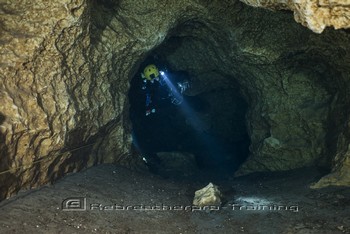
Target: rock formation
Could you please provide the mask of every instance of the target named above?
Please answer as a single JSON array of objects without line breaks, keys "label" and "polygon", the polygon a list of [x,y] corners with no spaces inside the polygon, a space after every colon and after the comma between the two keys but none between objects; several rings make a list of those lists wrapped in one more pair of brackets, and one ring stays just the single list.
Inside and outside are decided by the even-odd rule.
[{"label": "rock formation", "polygon": [[196,191],[195,194],[193,201],[193,205],[202,207],[205,206],[220,206],[221,204],[221,199],[222,195],[217,186],[211,183],[210,182],[207,186],[201,189]]},{"label": "rock formation", "polygon": [[[246,121],[251,142],[249,159],[242,166],[238,174],[270,170],[285,170],[317,164],[330,168],[333,172],[314,186],[341,185],[350,185],[349,175],[350,109],[349,87],[350,37],[347,31],[326,30],[321,34],[315,34],[295,23],[288,12],[274,12],[253,8],[236,1],[204,1],[186,0],[167,2],[152,0],[139,4],[129,0],[119,1],[108,0],[94,1],[85,0],[21,1],[16,0],[0,3],[0,98],[1,102],[0,109],[0,199],[10,196],[22,188],[36,187],[55,180],[69,172],[75,172],[95,164],[107,162],[119,163],[134,167],[143,160],[131,151],[131,126],[128,114],[128,99],[129,81],[135,74],[143,59],[163,43],[167,58],[175,69],[188,70],[196,80],[196,93],[208,92],[214,87],[238,87],[249,106]],[[298,16],[298,21],[313,22],[306,25],[317,32],[321,32],[325,26],[346,27],[346,6],[337,5],[333,7],[329,17],[320,23],[320,12],[303,10],[305,17]],[[171,52],[170,41],[177,45]],[[287,8],[272,4],[276,8]]]},{"label": "rock formation", "polygon": [[297,0],[288,1],[262,0],[241,0],[246,4],[257,7],[261,7],[274,10],[279,10],[283,9],[288,10],[292,10],[294,13],[294,17],[296,21],[309,28],[313,31],[317,33],[321,33],[326,27],[331,26],[335,28],[335,29],[348,28],[350,27],[350,0]]}]

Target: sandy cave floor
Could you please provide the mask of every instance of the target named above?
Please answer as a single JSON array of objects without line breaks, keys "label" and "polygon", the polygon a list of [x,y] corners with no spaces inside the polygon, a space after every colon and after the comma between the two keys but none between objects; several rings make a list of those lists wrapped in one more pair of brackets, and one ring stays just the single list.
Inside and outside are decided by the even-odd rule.
[{"label": "sandy cave floor", "polygon": [[[191,207],[194,191],[205,186],[209,181],[207,173],[191,178],[167,179],[144,172],[137,172],[109,164],[94,167],[75,174],[68,175],[54,184],[30,191],[22,191],[16,196],[0,203],[0,233],[241,233],[350,233],[350,188],[329,188],[317,190],[310,190],[309,185],[318,179],[320,175],[316,170],[310,168],[281,173],[259,173],[238,178],[211,178],[212,182],[218,185],[225,196],[225,203],[222,208],[212,207],[212,211],[199,211],[197,207]],[[80,206],[74,200],[70,203],[62,201],[68,198],[86,198],[86,211],[73,211],[63,210],[68,208],[73,209]],[[177,210],[166,210],[170,207]]]}]

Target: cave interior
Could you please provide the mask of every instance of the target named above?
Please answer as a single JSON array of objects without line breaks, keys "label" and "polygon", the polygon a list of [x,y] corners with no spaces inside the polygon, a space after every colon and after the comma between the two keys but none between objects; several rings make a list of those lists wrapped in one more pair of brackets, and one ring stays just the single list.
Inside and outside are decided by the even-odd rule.
[{"label": "cave interior", "polygon": [[[166,97],[158,102],[156,113],[146,116],[144,112],[146,99],[141,87],[142,80],[140,75],[143,69],[138,69],[130,83],[129,97],[130,105],[129,113],[132,124],[133,145],[147,162],[147,164],[151,170],[164,176],[180,177],[187,176],[200,169],[218,176],[233,176],[235,172],[243,161],[248,157],[250,141],[246,126],[246,115],[248,104],[242,95],[238,82],[232,77],[226,76],[223,83],[202,92],[193,93],[190,89],[196,89],[192,76],[200,76],[200,74],[191,74],[187,71],[175,71],[176,64],[172,65],[166,59],[167,54],[177,45],[181,44],[181,38],[171,37],[154,51],[150,52],[148,56],[141,64],[141,68],[151,64],[160,64],[176,76],[180,76],[189,81],[190,87],[184,95],[184,101],[179,105],[175,105]],[[208,79],[216,80],[216,74],[214,70]],[[175,153],[167,156],[166,152]]]},{"label": "cave interior", "polygon": [[[331,126],[337,125],[331,115],[340,107],[340,102],[344,94],[337,91],[342,84],[341,74],[334,69],[329,61],[312,52],[307,52],[297,47],[294,52],[282,51],[277,59],[270,61],[260,55],[254,56],[254,54],[242,55],[234,41],[230,40],[226,41],[227,33],[214,31],[208,23],[198,20],[189,20],[179,24],[169,32],[162,43],[137,60],[131,73],[130,88],[128,92],[129,108],[129,115],[132,127],[133,146],[152,172],[167,177],[195,176],[209,180],[228,178],[241,173],[239,170],[249,156],[264,155],[269,159],[261,159],[262,168],[255,164],[242,175],[251,172],[288,170],[306,167],[316,167],[323,176],[331,171],[331,149],[334,145],[330,138]],[[150,64],[154,64],[178,77],[185,77],[190,83],[190,87],[183,95],[185,101],[180,105],[175,105],[166,100],[160,101],[156,114],[144,115],[145,96],[141,89],[143,68]],[[313,36],[308,31],[300,30],[297,36],[304,37]],[[237,55],[228,54],[224,51],[237,50]],[[295,121],[302,126],[287,126]],[[270,43],[270,38],[266,38],[264,43]],[[289,16],[290,12],[284,12],[283,16]],[[335,82],[333,77],[340,77]],[[230,41],[229,49],[225,47]],[[301,151],[308,149],[309,153]],[[300,139],[296,138],[303,135]]]},{"label": "cave interior", "polygon": [[[350,177],[349,169],[350,161],[350,91],[350,35],[348,29],[323,28],[316,33],[293,20],[293,13],[283,7],[276,12],[249,6],[239,1],[226,0],[204,1],[188,0],[160,2],[152,0],[136,5],[130,0],[75,0],[63,4],[59,1],[42,2],[43,8],[9,2],[0,6],[0,46],[4,48],[0,65],[0,97],[3,102],[0,106],[0,198],[1,216],[0,232],[13,233],[20,227],[27,233],[35,233],[41,228],[42,233],[87,233],[231,233],[235,231],[253,233],[349,233]],[[158,87],[156,96],[152,96],[151,103],[156,106],[154,113],[144,111],[149,99],[142,87],[144,83],[141,74],[146,66],[155,63],[167,85]],[[208,196],[217,201],[219,212],[194,212],[193,208],[195,192],[212,182],[217,190]],[[106,212],[130,205],[141,208],[144,204],[189,207],[191,211],[177,212],[170,210],[135,211],[113,214]],[[171,89],[179,79],[188,81],[189,86],[181,95],[181,103],[173,104],[171,98],[176,96]],[[79,201],[89,212],[67,212],[67,201]],[[42,27],[32,25],[34,15],[40,19]]]}]

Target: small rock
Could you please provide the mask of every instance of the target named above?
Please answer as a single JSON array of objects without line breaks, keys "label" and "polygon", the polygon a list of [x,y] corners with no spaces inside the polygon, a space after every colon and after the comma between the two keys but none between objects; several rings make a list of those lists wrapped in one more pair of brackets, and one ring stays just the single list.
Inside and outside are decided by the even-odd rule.
[{"label": "small rock", "polygon": [[217,186],[211,183],[210,182],[207,186],[195,192],[195,196],[193,201],[193,205],[198,206],[222,205],[221,204],[221,199],[222,195]]}]

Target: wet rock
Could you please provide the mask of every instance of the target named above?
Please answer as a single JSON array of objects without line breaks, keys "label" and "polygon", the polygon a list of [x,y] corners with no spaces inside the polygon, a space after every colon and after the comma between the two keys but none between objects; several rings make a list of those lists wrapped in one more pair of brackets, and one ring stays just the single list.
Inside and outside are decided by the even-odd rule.
[{"label": "wet rock", "polygon": [[335,28],[335,29],[348,28],[350,27],[350,19],[349,21],[350,12],[349,1],[328,0],[320,1],[314,0],[292,1],[280,1],[272,0],[274,1],[266,0],[261,1],[253,0],[240,0],[249,5],[275,10],[292,10],[294,13],[294,19],[298,22],[314,31],[314,32],[321,33],[326,27],[331,26]]},{"label": "wet rock", "polygon": [[[0,114],[6,119],[1,124],[1,157],[3,161],[1,169],[9,172],[1,175],[2,189],[0,199],[9,196],[21,188],[38,186],[58,178],[68,172],[75,171],[100,163],[118,162],[132,167],[140,161],[141,157],[129,157],[131,142],[130,125],[127,115],[127,95],[129,84],[129,78],[133,68],[148,51],[161,43],[178,18],[194,14],[200,6],[187,9],[188,3],[179,1],[172,7],[159,8],[156,2],[136,5],[129,2],[69,0],[46,2],[14,1],[1,4],[1,36],[0,40],[1,52],[0,78],[1,98]],[[132,15],[139,15],[135,19]]]},{"label": "wet rock", "polygon": [[311,185],[311,188],[318,189],[316,188],[321,188],[329,186],[349,186],[350,184],[350,154],[349,150],[350,148],[348,148],[348,150],[345,155],[338,154],[335,159],[336,164],[335,165],[331,173],[325,176],[315,184]]},{"label": "wet rock", "polygon": [[193,205],[202,207],[205,206],[219,206],[221,205],[221,201],[222,195],[217,186],[211,183],[210,182],[207,186],[201,189],[196,191],[195,194],[193,201]]},{"label": "wet rock", "polygon": [[[254,11],[260,18],[252,24],[243,20],[238,24],[234,18],[226,18],[227,27],[220,27],[220,32],[212,33],[213,27],[207,24],[198,22],[184,26],[179,34],[169,39],[169,44],[165,44],[156,51],[167,59],[175,69],[189,71],[193,79],[192,93],[198,94],[217,89],[229,88],[234,89],[238,88],[249,105],[246,122],[251,141],[249,158],[241,167],[235,175],[241,175],[258,171],[270,171],[287,170],[315,164],[326,167],[337,164],[332,170],[339,171],[346,157],[346,144],[349,140],[349,129],[343,127],[347,120],[347,111],[341,108],[350,104],[346,96],[349,85],[348,79],[349,68],[344,61],[349,61],[349,57],[340,47],[344,40],[349,42],[349,34],[329,30],[320,35],[316,35],[289,21],[287,14],[274,14],[273,20],[277,22],[268,22],[278,27],[278,22],[284,22],[285,28],[276,28],[265,27],[263,23],[270,13]],[[223,18],[236,9],[226,4],[228,10],[219,15]],[[244,18],[248,12],[243,6],[237,14]],[[342,56],[341,60],[330,60],[326,58],[336,54]],[[336,40],[333,46],[325,48],[325,43]],[[222,105],[220,98],[214,101],[216,107]],[[332,161],[337,151],[339,155]],[[264,31],[255,31],[258,27]],[[305,48],[313,48],[312,52]],[[337,177],[343,181],[345,177]],[[220,48],[220,43],[226,45]],[[289,48],[287,53],[283,48]],[[280,32],[277,36],[276,31]]]}]

